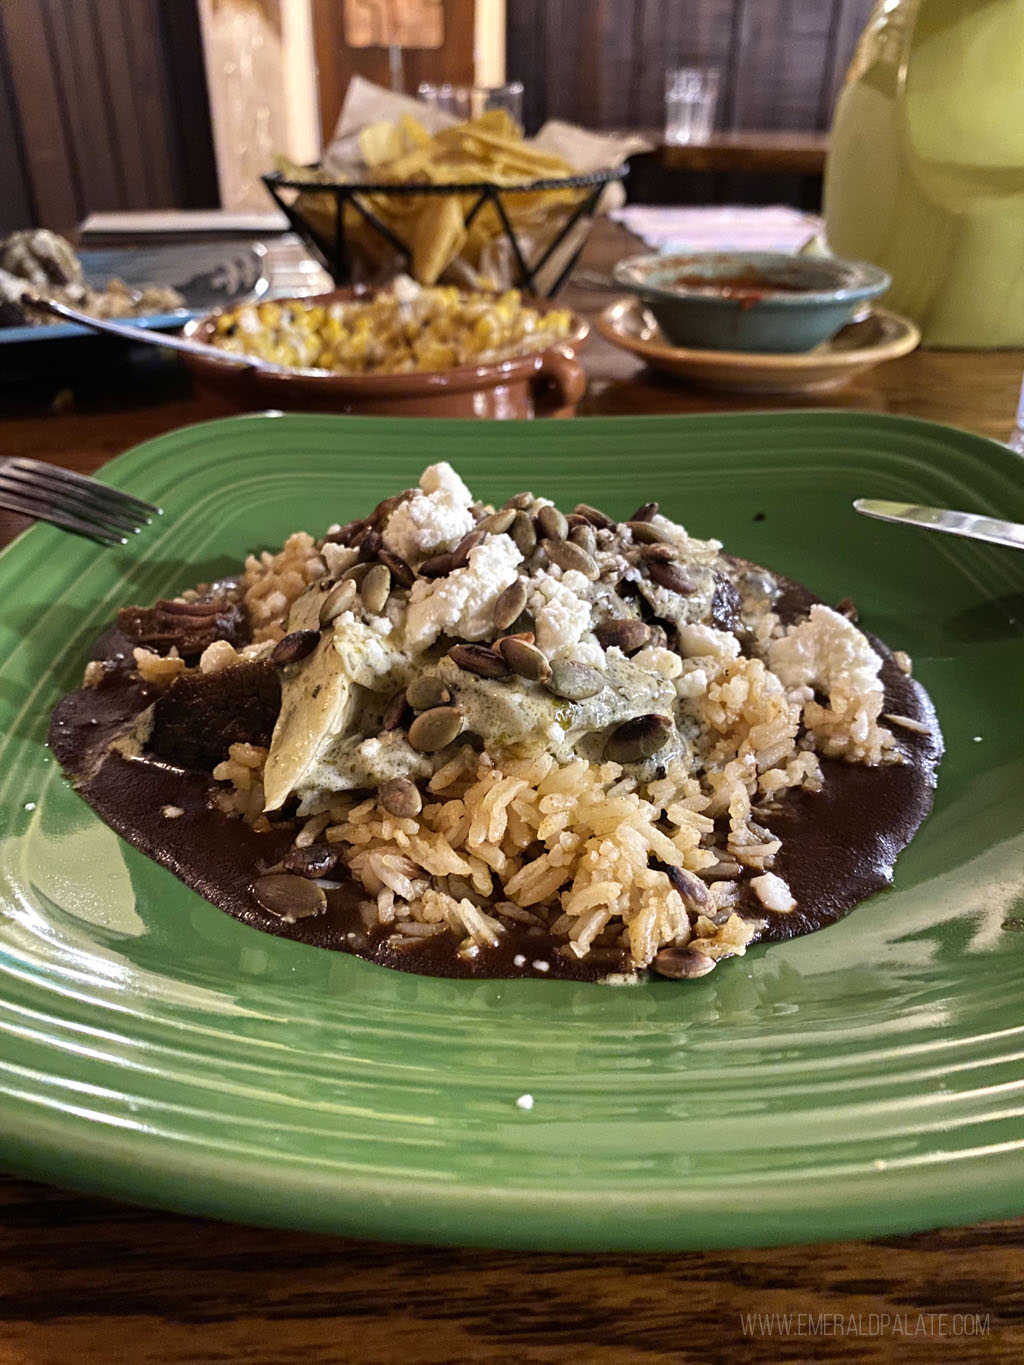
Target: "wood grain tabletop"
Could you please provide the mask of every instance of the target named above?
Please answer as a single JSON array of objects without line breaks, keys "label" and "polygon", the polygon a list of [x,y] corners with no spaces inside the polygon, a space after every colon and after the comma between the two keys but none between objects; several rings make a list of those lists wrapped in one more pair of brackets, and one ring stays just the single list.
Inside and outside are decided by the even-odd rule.
[{"label": "wood grain tabletop", "polygon": [[[195,1362],[535,1362],[643,1362],[930,1361],[1019,1361],[1024,1358],[1024,1219],[873,1240],[781,1248],[665,1254],[563,1254],[404,1246],[243,1227],[144,1209],[11,1177],[0,1177],[0,1365],[73,1365],[126,1361],[173,1365]],[[856,379],[842,391],[796,401],[717,396],[658,376],[596,336],[585,353],[590,386],[582,411],[589,414],[697,412],[810,406],[896,413],[947,422],[1002,441],[1010,435],[1024,363],[1024,352],[918,352]],[[0,454],[27,455],[86,472],[149,436],[224,413],[217,401],[196,393],[182,370],[163,364],[126,376],[112,371],[76,377],[52,373],[18,386],[0,386]],[[599,270],[626,248],[623,236],[609,226],[592,241],[588,263]],[[26,520],[0,511],[0,545],[25,528]],[[569,301],[591,314],[608,298],[573,290]]]}]

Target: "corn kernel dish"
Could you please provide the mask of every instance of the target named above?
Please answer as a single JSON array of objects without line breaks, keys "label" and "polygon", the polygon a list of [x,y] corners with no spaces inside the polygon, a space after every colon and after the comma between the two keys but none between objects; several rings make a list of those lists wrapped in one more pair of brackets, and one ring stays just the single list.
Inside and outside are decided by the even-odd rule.
[{"label": "corn kernel dish", "polygon": [[517,289],[497,295],[463,292],[454,287],[420,287],[410,280],[399,280],[393,289],[366,300],[291,300],[251,304],[217,315],[209,336],[210,344],[232,352],[250,355],[298,369],[314,369],[352,375],[376,375],[439,371],[537,353],[571,336],[575,320],[569,310],[540,311],[526,305]]}]

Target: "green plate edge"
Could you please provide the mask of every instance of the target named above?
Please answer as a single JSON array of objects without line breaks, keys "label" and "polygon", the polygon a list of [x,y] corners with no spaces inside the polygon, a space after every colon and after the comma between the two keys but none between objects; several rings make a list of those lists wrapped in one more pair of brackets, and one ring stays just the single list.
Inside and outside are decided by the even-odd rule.
[{"label": "green plate edge", "polygon": [[[577,1104],[606,1105],[615,1066],[637,1060],[635,1042],[617,1054],[605,1033],[598,1051],[603,1068],[590,1086],[572,1070],[572,1048],[555,1046],[549,1070],[540,1065],[534,1111],[518,1111],[502,1074],[497,1097],[484,1083],[457,1123],[458,1065],[440,1077],[455,1143],[484,1138],[529,1162],[539,1150],[552,1157],[543,1179],[519,1180],[479,1163],[447,1181],[353,1166],[332,1183],[316,1163],[280,1147],[278,1164],[269,1168],[265,1151],[219,1132],[189,1133],[174,1108],[175,1089],[189,1080],[165,1076],[163,1117],[135,1121],[116,1086],[95,1083],[117,1077],[116,1053],[127,1077],[136,1061],[130,1010],[123,1035],[107,1027],[116,981],[102,1000],[71,969],[33,978],[30,964],[0,932],[1,1034],[6,1046],[0,1053],[0,1153],[7,1168],[21,1173],[181,1211],[320,1230],[428,1242],[467,1242],[543,1249],[664,1249],[777,1243],[894,1232],[1018,1213],[1024,1205],[1019,1127],[1024,1088],[1018,1080],[1024,1020],[1017,998],[1019,936],[1008,932],[984,946],[982,977],[988,997],[974,993],[966,1004],[989,1010],[985,1027],[958,1038],[955,995],[959,961],[921,972],[904,963],[879,982],[855,985],[850,998],[870,1001],[869,1023],[885,1008],[885,981],[911,983],[927,1016],[923,1025],[912,1011],[899,1020],[906,1041],[895,1047],[884,1026],[864,1043],[851,1031],[845,1072],[835,1084],[878,1089],[873,1111],[896,1114],[870,1162],[859,1148],[844,1154],[843,1106],[817,1111],[796,1106],[794,1123],[835,1122],[836,1158],[824,1163],[792,1153],[792,1169],[779,1162],[768,1177],[748,1160],[778,1118],[763,1078],[729,1095],[730,1065],[722,1073],[725,1098],[749,1107],[751,1149],[732,1151],[733,1166],[716,1171],[693,1161],[691,1183],[676,1179],[663,1134],[656,1162],[645,1172],[642,1149],[621,1151],[621,1178],[615,1158],[624,1123],[621,1088],[604,1128],[613,1135],[588,1181],[572,1168],[588,1160],[571,1143],[581,1117],[559,1101],[559,1079]],[[393,491],[390,468],[418,469],[435,458],[451,458],[484,495],[510,491],[508,461],[529,459],[537,491],[590,495],[595,477],[611,511],[619,513],[657,493],[644,479],[644,464],[657,456],[692,461],[672,471],[672,492],[690,491],[700,514],[691,521],[684,506],[666,506],[699,535],[727,531],[726,547],[754,558],[780,534],[786,551],[760,555],[773,567],[805,579],[829,597],[854,590],[869,625],[898,647],[908,634],[930,641],[924,625],[907,628],[906,600],[934,605],[933,586],[943,609],[973,602],[977,610],[953,613],[967,639],[954,638],[962,670],[945,683],[942,658],[920,659],[919,674],[936,695],[950,747],[935,814],[918,841],[941,819],[957,822],[970,859],[1007,846],[963,819],[964,802],[996,775],[1019,806],[1024,764],[1019,735],[1007,734],[995,765],[969,744],[973,701],[993,713],[1003,677],[1019,678],[1024,648],[1014,612],[1024,586],[1024,571],[1010,553],[849,519],[840,518],[844,543],[822,541],[827,524],[806,507],[808,472],[865,496],[905,496],[1024,519],[1020,461],[1003,447],[959,431],[919,421],[840,412],[803,412],[672,418],[583,419],[559,424],[428,423],[311,417],[238,418],[168,433],[106,465],[102,478],[166,503],[173,513],[182,491],[174,459],[241,439],[306,441],[322,462],[324,441],[335,434],[372,457],[380,494]],[[50,678],[49,700],[75,679],[97,605],[126,575],[140,596],[192,581],[175,576],[197,561],[187,523],[174,551],[156,563],[146,555],[154,540],[143,537],[115,566],[110,556],[40,526],[25,534],[0,557],[0,579],[8,607],[0,616],[0,713],[7,733],[14,713],[9,697],[55,658],[43,602],[19,600],[17,587],[44,579],[56,556],[67,582],[60,596],[68,653]],[[791,947],[755,950],[745,962],[730,964],[686,999],[695,1027],[716,1011],[727,1020],[744,1019],[740,974],[749,962],[775,1007],[803,1009],[813,1030],[830,1026],[821,1001],[784,972],[791,957],[814,959],[816,943],[841,934],[855,946],[857,915],[867,927],[873,901],[841,926]],[[462,1025],[484,1018],[511,994],[514,1021],[527,1037],[532,1018],[551,1020],[553,1002],[568,1003],[586,1024],[601,988],[563,989],[559,983],[496,983],[484,988],[445,983],[456,995]],[[279,942],[243,929],[200,902],[203,925],[216,924],[218,941],[243,936],[276,955]],[[651,988],[616,994],[600,1012],[645,1023],[644,1012],[623,1000],[642,1000]],[[962,699],[964,669],[972,677],[974,655],[1000,670],[995,680],[978,677],[978,698]],[[942,948],[964,947],[970,914],[943,920]],[[663,1037],[656,1027],[639,1036],[658,1041],[651,1057],[672,1076],[671,1029]],[[1012,905],[1020,907],[1020,860],[1015,845],[1009,867],[999,869]],[[630,1076],[640,1102],[655,1113],[659,1098],[641,1069]],[[909,1056],[918,1069],[905,1076],[912,1104],[884,1069]],[[797,1096],[800,1058],[780,1056],[778,1073]],[[127,860],[132,878],[167,877],[131,853]],[[703,509],[719,484],[729,504],[704,524]],[[1,796],[0,809],[15,817],[5,842],[22,834],[26,818]],[[905,897],[916,889],[899,877],[918,849],[915,842],[897,868],[897,893]],[[575,464],[593,442],[603,448],[588,470]],[[66,1075],[46,1069],[55,1047],[63,1049]],[[739,1072],[749,1063],[749,1018],[744,1021]],[[736,1126],[713,1114],[706,1122],[734,1139]],[[458,1050],[435,1053],[442,1072],[460,1060]],[[20,769],[4,754],[8,798]],[[851,574],[850,557],[867,549],[872,561]],[[702,1117],[664,1115],[692,1132]],[[46,763],[36,736],[27,740],[35,765]],[[921,1119],[924,1101],[943,1113],[939,1120]],[[657,986],[655,1021],[664,1013],[665,993]],[[70,1021],[77,1042],[71,1048],[60,1029]],[[700,1078],[713,1096],[716,1079],[706,1068]],[[917,921],[911,939],[928,939],[928,928]],[[322,521],[348,515],[332,503]],[[379,981],[393,975],[354,963]],[[761,447],[772,454],[765,470],[757,466]],[[771,513],[758,522],[758,503],[768,500]],[[437,984],[412,993],[423,994],[433,1004]],[[960,850],[942,877],[955,877]],[[36,1024],[42,1003],[55,1012]],[[20,743],[21,736],[6,734],[4,748]],[[619,455],[603,449],[608,442],[622,443]],[[736,990],[727,990],[729,970],[735,973]],[[751,487],[735,484],[737,470]],[[943,1014],[943,1029],[928,1021]]]}]

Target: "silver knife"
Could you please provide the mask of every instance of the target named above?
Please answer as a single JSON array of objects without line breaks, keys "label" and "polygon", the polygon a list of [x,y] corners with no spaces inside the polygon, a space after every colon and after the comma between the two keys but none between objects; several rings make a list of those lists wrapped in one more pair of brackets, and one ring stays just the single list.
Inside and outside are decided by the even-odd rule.
[{"label": "silver knife", "polygon": [[859,498],[852,504],[857,511],[880,520],[905,524],[1024,550],[1024,525],[1016,523],[964,512],[893,501]]}]

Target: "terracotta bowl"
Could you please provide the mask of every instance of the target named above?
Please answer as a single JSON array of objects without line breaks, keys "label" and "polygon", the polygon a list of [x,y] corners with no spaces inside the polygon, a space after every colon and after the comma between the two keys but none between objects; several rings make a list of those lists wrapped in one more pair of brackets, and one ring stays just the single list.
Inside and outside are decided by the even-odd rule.
[{"label": "terracotta bowl", "polygon": [[[182,355],[198,384],[216,392],[234,406],[247,410],[271,408],[388,416],[492,418],[571,417],[586,388],[585,372],[575,356],[588,339],[589,326],[574,314],[572,331],[566,340],[543,351],[494,362],[456,367],[443,371],[377,375],[315,374],[298,371],[279,373],[248,370],[207,357]],[[314,297],[274,300],[281,303],[327,303],[368,297],[365,291],[342,289]],[[190,322],[184,334],[206,343],[212,340],[218,312]],[[524,296],[524,303],[543,313],[558,306],[549,302]]]}]

